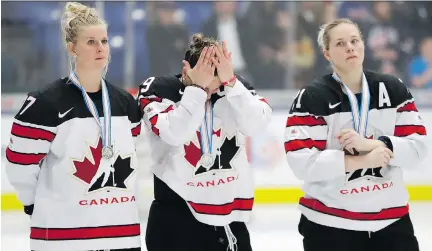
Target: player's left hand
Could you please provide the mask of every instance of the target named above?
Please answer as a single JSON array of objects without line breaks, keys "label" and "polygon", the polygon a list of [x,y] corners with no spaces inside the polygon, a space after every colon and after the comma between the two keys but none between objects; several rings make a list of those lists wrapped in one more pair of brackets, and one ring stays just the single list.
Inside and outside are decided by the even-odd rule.
[{"label": "player's left hand", "polygon": [[375,140],[368,139],[361,136],[354,130],[352,129],[342,129],[340,133],[337,136],[337,138],[342,147],[342,149],[345,149],[351,152],[353,152],[353,148],[354,149],[358,151],[372,151],[372,150],[381,145],[375,144]]},{"label": "player's left hand", "polygon": [[[216,57],[212,58],[212,63],[216,66],[219,79],[222,83],[230,81],[234,76],[234,71],[232,61],[232,56],[231,58],[232,53],[228,51],[225,41],[222,41],[222,47],[218,44],[215,45]],[[230,85],[231,83],[227,84]]]}]

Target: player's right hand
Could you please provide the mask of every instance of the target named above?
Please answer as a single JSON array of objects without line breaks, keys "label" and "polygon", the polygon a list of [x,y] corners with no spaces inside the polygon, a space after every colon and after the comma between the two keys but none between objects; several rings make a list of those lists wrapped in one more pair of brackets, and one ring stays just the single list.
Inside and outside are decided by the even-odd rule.
[{"label": "player's right hand", "polygon": [[365,158],[369,167],[386,167],[390,161],[393,157],[393,152],[389,149],[386,147],[381,146],[376,148],[366,155]]},{"label": "player's right hand", "polygon": [[205,47],[202,51],[196,65],[192,69],[187,61],[183,60],[184,68],[187,74],[194,84],[198,85],[205,89],[208,87],[214,78],[214,74],[216,66],[212,63],[211,58],[215,57],[215,51],[213,47]]}]

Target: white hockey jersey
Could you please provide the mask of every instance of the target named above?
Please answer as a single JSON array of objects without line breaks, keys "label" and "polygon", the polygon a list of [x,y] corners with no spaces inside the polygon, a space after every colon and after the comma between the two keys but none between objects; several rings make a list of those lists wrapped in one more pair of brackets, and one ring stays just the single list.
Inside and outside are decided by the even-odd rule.
[{"label": "white hockey jersey", "polygon": [[217,94],[213,94],[210,101],[213,106],[213,112],[214,116],[213,127],[209,129],[212,140],[212,157],[214,162],[212,166],[208,168],[204,167],[200,161],[202,154],[202,148],[208,145],[201,145],[202,135],[199,128],[204,120],[207,95],[202,89],[195,87],[186,87],[179,79],[180,75],[170,77],[152,77],[148,79],[140,86],[139,99],[143,113],[143,120],[154,133],[149,140],[152,150],[151,155],[154,164],[150,167],[155,175],[155,200],[174,200],[181,201],[187,204],[195,218],[199,221],[213,226],[224,226],[234,221],[248,221],[253,206],[254,196],[254,187],[252,174],[245,149],[245,136],[258,134],[265,128],[269,121],[271,113],[271,109],[264,99],[256,94],[252,87],[246,83],[244,79],[238,77],[234,87],[221,87]]},{"label": "white hockey jersey", "polygon": [[[99,126],[87,108],[80,90],[68,82],[68,77],[53,82],[43,90],[29,94],[27,99],[16,116],[11,131],[11,139],[6,151],[7,164],[6,168],[9,181],[16,190],[20,201],[24,204],[26,209],[34,207],[34,210],[26,210],[31,216],[30,246],[32,250],[43,251],[53,251],[92,250],[141,247],[139,214],[135,196],[136,167],[135,140],[141,130],[139,109],[134,98],[127,92],[107,83],[107,87],[110,98],[112,137],[114,148],[114,157],[111,171],[105,186],[102,182],[105,174],[98,176],[102,145]],[[101,91],[88,94],[95,104],[99,114],[103,115]]]},{"label": "white hockey jersey", "polygon": [[381,136],[387,136],[390,140],[393,147],[394,157],[386,168],[374,167],[362,169],[349,173],[345,173],[344,152],[335,136],[344,128],[352,128],[353,122],[350,104],[348,97],[342,90],[341,86],[330,74],[323,77],[304,89],[300,90],[294,102],[286,125],[285,146],[288,163],[297,177],[304,181],[303,189],[305,193],[304,197],[300,199],[300,210],[308,219],[319,224],[343,229],[367,231],[377,231],[396,221],[408,213],[408,202],[409,196],[403,182],[403,171],[415,168],[428,152],[425,143],[426,131],[411,94],[400,80],[392,76],[370,72],[365,72],[370,92],[370,105],[367,128],[366,137],[376,139]]}]

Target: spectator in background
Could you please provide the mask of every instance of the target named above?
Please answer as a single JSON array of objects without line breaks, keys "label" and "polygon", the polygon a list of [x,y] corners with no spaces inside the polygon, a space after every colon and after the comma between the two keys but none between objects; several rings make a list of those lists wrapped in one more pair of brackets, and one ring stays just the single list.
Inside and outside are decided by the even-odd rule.
[{"label": "spectator in background", "polygon": [[185,49],[187,48],[188,38],[188,31],[184,24],[175,16],[175,11],[176,9],[175,2],[148,2],[150,12],[155,12],[155,17],[152,23],[148,26],[146,37],[149,49],[150,75],[175,74],[182,68],[178,61],[178,58],[183,58]]},{"label": "spectator in background", "polygon": [[247,68],[248,62],[252,63],[247,57],[250,51],[250,39],[248,39],[248,29],[247,25],[242,18],[236,16],[237,4],[236,2],[228,2],[216,1],[214,4],[214,14],[204,23],[202,30],[205,36],[216,38],[219,40],[227,41],[230,50],[233,54],[233,64],[236,74],[241,75],[247,79],[251,79],[250,75]]},{"label": "spectator in background", "polygon": [[[328,2],[324,3],[320,2],[301,2],[299,14],[297,16],[296,39],[296,48],[294,59],[295,73],[294,77],[295,79],[294,87],[297,89],[301,88],[307,84],[305,83],[310,83],[314,77],[331,72],[331,70],[324,58],[319,55],[319,51],[315,50],[318,48],[318,44],[315,40],[314,37],[321,24],[330,22],[337,18],[335,4]],[[323,65],[327,65],[324,68]]]},{"label": "spectator in background", "polygon": [[421,55],[417,56],[410,62],[409,69],[410,78],[412,86],[416,88],[432,88],[432,36],[424,39],[421,44],[420,51]]},{"label": "spectator in background", "polygon": [[369,23],[373,19],[373,15],[371,14],[370,5],[371,4],[367,2],[345,1],[341,3],[340,4],[337,13],[338,17],[348,18],[353,21],[357,22],[361,24]]},{"label": "spectator in background", "polygon": [[3,54],[1,57],[2,72],[1,77],[1,82],[3,83],[2,88],[4,92],[4,89],[11,89],[13,90],[16,85],[20,85],[23,81],[20,78],[20,70],[16,63],[14,62],[16,62],[12,56],[7,54]]},{"label": "spectator in background", "polygon": [[394,18],[392,14],[392,7],[390,2],[373,2],[373,9],[376,19],[374,24],[370,27],[366,37],[367,46],[370,51],[367,55],[372,55],[367,60],[365,64],[368,68],[374,69],[386,74],[394,74],[401,78],[403,74],[402,69],[405,69],[409,54],[412,52],[414,41],[403,28],[403,24]]},{"label": "spectator in background", "polygon": [[[410,33],[410,35],[414,38],[416,46],[420,46],[421,40],[426,36],[432,35],[430,26],[432,22],[432,2],[418,1],[412,1],[414,2],[406,1],[397,1],[392,4],[392,8],[394,11],[394,16],[397,16],[399,21],[400,19],[404,26],[403,29]],[[418,51],[420,48],[414,48],[413,51]]]},{"label": "spectator in background", "polygon": [[288,29],[292,27],[292,18],[285,9],[285,3],[273,2],[265,1],[267,2],[252,2],[249,7],[245,15],[248,23],[251,28],[249,39],[253,43],[252,48],[248,53],[254,58],[249,68],[256,84],[256,88],[277,89],[284,88],[285,84],[285,78],[287,66],[286,60],[289,60],[290,50],[293,51],[287,43]]}]

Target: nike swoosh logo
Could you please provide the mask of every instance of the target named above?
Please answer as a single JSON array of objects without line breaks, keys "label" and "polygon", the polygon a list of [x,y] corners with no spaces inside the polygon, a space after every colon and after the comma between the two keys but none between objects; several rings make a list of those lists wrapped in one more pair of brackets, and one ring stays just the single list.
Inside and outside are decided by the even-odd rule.
[{"label": "nike swoosh logo", "polygon": [[61,118],[62,118],[74,108],[73,106],[72,108],[67,111],[63,113],[60,113],[59,111],[58,117]]},{"label": "nike swoosh logo", "polygon": [[184,93],[185,92],[180,89],[179,92],[180,95],[183,95]]},{"label": "nike swoosh logo", "polygon": [[332,105],[333,104],[329,103],[329,108],[332,109],[336,107],[340,104],[342,103],[340,102]]}]

